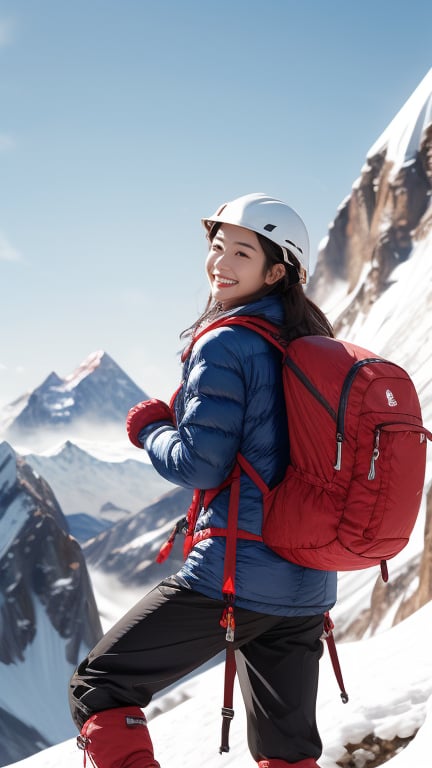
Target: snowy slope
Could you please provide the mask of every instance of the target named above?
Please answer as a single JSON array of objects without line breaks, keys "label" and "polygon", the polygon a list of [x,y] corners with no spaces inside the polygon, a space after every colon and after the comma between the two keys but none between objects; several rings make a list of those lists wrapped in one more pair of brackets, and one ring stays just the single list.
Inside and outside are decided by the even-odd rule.
[{"label": "snowy slope", "polygon": [[[327,652],[321,663],[321,675],[318,705],[318,720],[325,751],[319,762],[322,768],[337,768],[336,761],[344,757],[344,744],[356,744],[373,731],[380,740],[410,737],[420,728],[416,736],[403,751],[385,764],[392,768],[431,768],[432,709],[432,660],[428,641],[432,628],[432,604],[429,604],[398,626],[368,641],[340,645],[338,649],[350,701],[346,706],[341,704]],[[220,733],[220,710],[223,688],[223,669],[220,664],[182,684],[154,701],[148,710],[151,732],[157,758],[164,768],[192,768],[230,766],[237,768],[251,768],[255,764],[248,754],[245,735],[245,722],[240,692],[235,689],[235,716],[231,729],[231,751],[221,757],[218,752]],[[12,765],[18,768],[76,768],[82,765],[82,753],[78,751],[72,739]],[[363,767],[362,752],[357,750],[355,766]]]},{"label": "snowy slope", "polygon": [[359,313],[351,325],[342,326],[341,333],[347,335],[358,343],[377,350],[383,355],[406,367],[415,383],[422,405],[424,419],[426,423],[432,424],[432,261],[432,229],[426,238],[416,243],[408,261],[401,264],[393,271],[391,285],[370,308],[367,314]]}]

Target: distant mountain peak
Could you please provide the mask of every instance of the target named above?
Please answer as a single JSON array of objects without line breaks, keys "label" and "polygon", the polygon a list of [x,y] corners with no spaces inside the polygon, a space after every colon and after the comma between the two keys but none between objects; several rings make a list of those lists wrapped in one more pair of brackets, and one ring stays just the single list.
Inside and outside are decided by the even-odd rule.
[{"label": "distant mountain peak", "polygon": [[418,152],[421,146],[426,130],[432,122],[432,67],[415,90],[378,139],[372,146],[367,154],[367,159],[370,163],[376,155],[384,154],[386,161],[392,164],[390,179],[394,180],[401,168],[415,161]]},{"label": "distant mountain peak", "polygon": [[117,425],[123,428],[128,409],[140,401],[149,398],[147,394],[137,386],[115,361],[103,350],[98,350],[88,355],[72,373],[61,379],[54,371],[27,397],[17,401],[14,408],[5,409],[9,415],[5,434],[6,438],[34,439],[34,432],[44,430],[62,430],[62,434],[66,439],[75,435],[77,429],[81,434],[91,425],[99,424],[103,427],[111,425]]},{"label": "distant mountain peak", "polygon": [[412,257],[415,247],[430,235],[432,224],[432,68],[425,77],[369,150],[360,175],[353,183],[351,193],[339,207],[335,218],[321,244],[316,269],[308,289],[310,297],[330,313],[339,334],[343,328],[345,333],[369,313],[371,306],[392,285],[394,269]]},{"label": "distant mountain peak", "polygon": [[62,384],[63,391],[67,391],[73,389],[85,378],[93,373],[102,363],[105,357],[105,362],[113,362],[109,356],[102,350],[98,350],[98,351],[90,353],[86,359],[70,374],[63,379]]},{"label": "distant mountain peak", "polygon": [[59,386],[62,384],[62,380],[55,371],[52,371],[46,378],[42,383],[40,386]]}]

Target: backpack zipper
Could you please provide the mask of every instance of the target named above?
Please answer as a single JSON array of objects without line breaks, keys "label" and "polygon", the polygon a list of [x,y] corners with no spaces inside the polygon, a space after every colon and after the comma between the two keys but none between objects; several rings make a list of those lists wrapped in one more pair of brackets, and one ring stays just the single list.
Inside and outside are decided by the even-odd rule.
[{"label": "backpack zipper", "polygon": [[342,446],[344,439],[344,427],[346,410],[351,387],[358,372],[364,366],[373,363],[381,363],[386,362],[392,365],[394,364],[381,358],[373,357],[375,358],[367,358],[357,361],[350,369],[344,381],[338,408],[336,432],[336,461],[334,467],[335,471],[340,471],[342,462]]},{"label": "backpack zipper", "polygon": [[[380,357],[373,357],[360,360],[353,364],[345,378],[342,388],[337,414],[328,402],[298,366],[287,356],[284,362],[304,385],[309,391],[321,404],[329,414],[336,422],[336,460],[334,466],[335,471],[340,471],[342,464],[342,447],[344,439],[345,417],[350,391],[356,376],[362,367],[369,364],[384,363],[400,368],[397,364]],[[372,473],[374,478],[374,463],[377,459],[379,455],[379,436],[378,436],[371,460],[371,465],[370,474]]]},{"label": "backpack zipper", "polygon": [[335,422],[337,420],[337,416],[334,410],[318,389],[314,386],[310,380],[289,356],[288,354],[283,361],[292,371],[318,402],[322,405]]},{"label": "backpack zipper", "polygon": [[409,431],[414,431],[421,435],[423,440],[426,440],[429,432],[421,425],[414,424],[409,422],[393,421],[383,422],[375,426],[375,433],[374,448],[372,453],[370,467],[368,476],[368,480],[374,480],[376,476],[375,463],[379,457],[380,453],[379,446],[381,432],[388,427],[398,426],[402,426]]}]

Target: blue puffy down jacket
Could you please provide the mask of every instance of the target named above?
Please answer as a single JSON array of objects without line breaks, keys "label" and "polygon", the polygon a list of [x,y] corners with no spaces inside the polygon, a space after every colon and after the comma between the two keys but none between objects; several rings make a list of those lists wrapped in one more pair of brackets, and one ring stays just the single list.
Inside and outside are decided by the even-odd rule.
[{"label": "blue puffy down jacket", "polygon": [[[271,487],[282,479],[289,457],[287,423],[282,385],[280,354],[259,335],[244,327],[234,326],[212,330],[198,340],[184,365],[183,386],[176,398],[175,405],[178,428],[162,425],[146,431],[145,447],[156,470],[169,481],[184,487],[207,489],[216,487],[229,475],[239,450]],[[284,616],[313,615],[330,609],[336,600],[337,573],[304,568],[282,559],[262,543],[248,540],[237,540],[236,604],[247,609]],[[179,573],[193,589],[210,597],[221,599],[224,563],[225,537],[212,537],[196,544]],[[246,475],[242,475],[238,524],[241,529],[260,535],[262,522],[262,500],[260,491]],[[226,489],[218,495],[207,510],[200,513],[196,528],[218,527],[226,528],[229,494]],[[279,297],[266,297],[235,310],[231,314],[259,315],[275,323],[281,323],[283,310]]]}]

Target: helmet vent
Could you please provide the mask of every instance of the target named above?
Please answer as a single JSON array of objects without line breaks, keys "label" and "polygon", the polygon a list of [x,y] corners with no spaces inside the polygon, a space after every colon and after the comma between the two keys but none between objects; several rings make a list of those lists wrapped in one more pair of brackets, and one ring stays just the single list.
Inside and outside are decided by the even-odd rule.
[{"label": "helmet vent", "polygon": [[286,238],[285,242],[291,245],[295,248],[301,253],[303,253],[303,251],[301,247],[297,245],[293,242],[287,239]]},{"label": "helmet vent", "polygon": [[272,232],[276,227],[276,225],[270,224],[266,224],[263,228],[265,231]]}]

